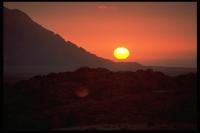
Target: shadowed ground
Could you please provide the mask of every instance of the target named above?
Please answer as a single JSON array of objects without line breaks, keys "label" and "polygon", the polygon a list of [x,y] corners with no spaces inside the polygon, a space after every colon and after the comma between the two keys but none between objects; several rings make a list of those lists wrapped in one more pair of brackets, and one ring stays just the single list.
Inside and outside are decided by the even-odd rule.
[{"label": "shadowed ground", "polygon": [[92,69],[90,68],[81,68],[73,72],[55,73],[51,73],[47,75],[39,75],[27,80],[21,81],[11,86],[7,85],[4,87],[5,93],[4,101],[5,105],[4,112],[5,110],[4,121],[6,130],[71,130],[75,129],[79,130],[90,129],[140,129],[146,130],[153,129],[196,129],[196,75],[191,73],[183,75],[171,77],[159,72],[155,72],[151,70],[139,70],[135,72],[128,71],[120,72],[113,72],[103,68]]}]

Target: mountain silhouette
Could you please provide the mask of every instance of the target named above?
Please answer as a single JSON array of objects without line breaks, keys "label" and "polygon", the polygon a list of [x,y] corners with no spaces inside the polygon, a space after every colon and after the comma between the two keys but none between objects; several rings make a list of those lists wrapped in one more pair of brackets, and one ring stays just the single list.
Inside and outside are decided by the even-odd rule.
[{"label": "mountain silhouette", "polygon": [[145,66],[135,62],[114,62],[110,60],[99,57],[78,46],[70,41],[65,41],[62,37],[55,33],[46,29],[32,20],[30,17],[20,10],[3,8],[3,13],[3,40],[4,82],[11,77],[13,77],[20,81],[13,84],[4,84],[4,105],[3,114],[4,129],[8,131],[23,131],[34,130],[38,131],[45,130],[66,130],[72,128],[89,127],[92,129],[101,129],[108,125],[117,129],[161,129],[196,129],[196,124],[197,112],[196,108],[197,96],[196,98],[197,74],[188,72],[195,72],[196,70],[192,68]]},{"label": "mountain silhouette", "polygon": [[[3,34],[4,62],[4,76],[11,76],[15,75],[26,76],[31,76],[39,74],[46,74],[50,72],[61,72],[69,70],[74,70],[83,67],[87,66],[92,68],[101,67],[116,71],[127,70],[134,71],[138,69],[145,69],[150,68],[164,72],[170,73],[174,73],[174,69],[163,68],[157,67],[150,67],[144,66],[136,62],[114,62],[110,60],[99,57],[89,52],[73,43],[69,41],[66,41],[60,36],[58,34],[48,30],[35,22],[27,15],[23,12],[19,10],[15,9],[9,9],[4,7],[3,12]],[[181,72],[185,72],[185,70],[193,71],[193,69],[187,69],[183,68]],[[179,67],[176,71],[180,71]]]},{"label": "mountain silhouette", "polygon": [[[119,69],[115,65],[116,63],[110,60],[102,58],[90,53],[84,49],[75,45],[71,41],[66,41],[61,37],[57,34],[44,28],[40,25],[36,23],[27,15],[19,10],[11,10],[4,7],[4,42],[3,40],[4,46],[4,67],[5,73],[15,73],[19,72],[24,73],[28,73],[32,72],[38,74],[40,73],[57,72],[68,70],[73,70],[83,66],[98,67],[112,68]],[[131,63],[132,67],[140,67],[141,65],[137,63]],[[121,63],[120,68],[125,63]],[[125,68],[130,65],[124,65]]]}]

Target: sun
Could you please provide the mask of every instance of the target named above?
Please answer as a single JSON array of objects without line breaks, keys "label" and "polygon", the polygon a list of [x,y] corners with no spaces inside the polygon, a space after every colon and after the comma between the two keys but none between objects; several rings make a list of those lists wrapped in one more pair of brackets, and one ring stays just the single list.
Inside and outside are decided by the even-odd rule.
[{"label": "sun", "polygon": [[123,47],[119,47],[115,49],[113,53],[113,54],[115,57],[116,58],[120,60],[123,60],[128,58],[130,54],[129,50],[127,48]]}]

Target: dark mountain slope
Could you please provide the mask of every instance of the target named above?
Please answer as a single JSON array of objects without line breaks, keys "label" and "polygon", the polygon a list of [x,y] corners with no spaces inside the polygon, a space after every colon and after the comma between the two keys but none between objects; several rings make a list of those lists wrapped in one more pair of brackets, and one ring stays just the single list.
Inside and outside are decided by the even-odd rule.
[{"label": "dark mountain slope", "polygon": [[[118,64],[109,60],[98,57],[96,55],[92,54],[80,47],[78,47],[70,41],[66,41],[57,34],[48,30],[44,28],[40,25],[36,23],[28,16],[24,13],[18,10],[12,10],[4,8],[4,61],[5,69],[4,69],[6,73],[30,73],[30,72],[38,74],[42,73],[55,72],[59,72],[67,70],[73,70],[78,68],[82,66],[99,67],[111,68],[118,69],[123,69],[123,66],[127,67],[127,65],[123,65],[115,66]],[[136,63],[131,63],[131,68],[140,66],[142,66]]]},{"label": "dark mountain slope", "polygon": [[4,67],[4,76],[6,81],[8,77],[13,77],[17,79],[30,77],[34,75],[41,74],[46,74],[50,72],[62,72],[68,70],[74,70],[84,66],[93,67],[101,67],[109,69],[114,71],[125,70],[134,71],[140,69],[145,69],[150,68],[172,75],[196,71],[192,68],[181,68],[159,67],[150,67],[141,65],[136,62],[113,62],[110,60],[99,57],[91,53],[69,41],[66,41],[61,37],[57,34],[44,28],[40,25],[35,22],[27,15],[21,11],[15,9],[11,10],[11,9],[4,8],[3,13],[3,45],[4,57],[3,61]]}]

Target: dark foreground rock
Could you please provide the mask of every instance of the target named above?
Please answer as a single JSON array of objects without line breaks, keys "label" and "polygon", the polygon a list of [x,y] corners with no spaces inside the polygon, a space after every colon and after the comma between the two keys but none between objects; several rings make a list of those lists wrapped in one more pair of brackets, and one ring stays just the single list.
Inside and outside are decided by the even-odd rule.
[{"label": "dark foreground rock", "polygon": [[47,75],[39,75],[27,80],[21,81],[12,86],[6,85],[4,87],[4,126],[6,130],[60,130],[75,129],[80,130],[89,128],[90,129],[105,129],[107,124],[107,128],[116,129],[142,129],[146,130],[151,129],[196,129],[196,101],[197,103],[196,94],[196,74],[190,73],[184,75],[174,76],[168,76],[160,72],[156,72],[151,70],[139,70],[135,72],[127,71],[113,72],[103,68],[92,69],[90,68],[81,68],[73,72],[55,73],[51,73]]}]

